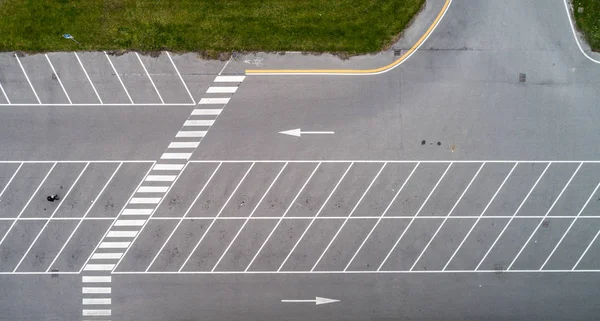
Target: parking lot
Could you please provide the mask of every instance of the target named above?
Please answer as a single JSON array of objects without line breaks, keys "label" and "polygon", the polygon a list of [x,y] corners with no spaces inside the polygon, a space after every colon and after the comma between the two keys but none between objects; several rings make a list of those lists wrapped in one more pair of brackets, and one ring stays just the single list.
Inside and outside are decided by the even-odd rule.
[{"label": "parking lot", "polygon": [[[116,266],[113,273],[335,273],[553,271],[598,271],[600,255],[597,239],[600,228],[599,202],[600,162],[345,162],[292,161],[288,162],[202,161],[190,162]],[[112,223],[120,216],[129,198],[149,171],[154,162],[11,162],[1,164],[0,214],[2,273],[78,273]],[[53,193],[62,197],[58,201],[48,202],[45,197]]]}]

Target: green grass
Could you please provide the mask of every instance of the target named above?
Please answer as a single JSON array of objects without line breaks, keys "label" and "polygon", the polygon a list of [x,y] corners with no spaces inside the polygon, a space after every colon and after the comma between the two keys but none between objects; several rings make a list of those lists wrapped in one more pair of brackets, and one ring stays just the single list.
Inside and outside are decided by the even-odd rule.
[{"label": "green grass", "polygon": [[[600,51],[600,0],[574,0],[573,2],[575,19],[578,27],[583,33],[588,43],[594,51]],[[583,13],[578,12],[579,7],[583,7]]]},{"label": "green grass", "polygon": [[[31,52],[85,50],[127,50],[150,51],[169,50],[178,52],[189,51],[214,53],[236,51],[292,51],[362,53],[376,52],[389,45],[420,9],[425,0],[156,0],[0,0],[0,51],[13,51],[17,50]],[[82,45],[62,38],[63,33],[72,34]]]}]

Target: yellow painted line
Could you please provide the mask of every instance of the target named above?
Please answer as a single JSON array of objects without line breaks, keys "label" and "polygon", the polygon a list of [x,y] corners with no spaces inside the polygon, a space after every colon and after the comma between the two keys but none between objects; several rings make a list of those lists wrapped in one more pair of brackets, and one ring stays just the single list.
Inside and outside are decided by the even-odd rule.
[{"label": "yellow painted line", "polygon": [[284,69],[278,70],[247,70],[245,71],[247,75],[258,74],[287,74],[285,75],[294,74],[372,74],[384,72],[391,69],[400,64],[409,57],[413,52],[417,50],[433,31],[446,12],[452,0],[446,0],[444,5],[433,22],[422,36],[409,50],[396,60],[390,64],[379,68],[373,69],[333,69],[329,70],[325,69],[305,69],[307,70],[299,69],[294,69],[288,70]]}]

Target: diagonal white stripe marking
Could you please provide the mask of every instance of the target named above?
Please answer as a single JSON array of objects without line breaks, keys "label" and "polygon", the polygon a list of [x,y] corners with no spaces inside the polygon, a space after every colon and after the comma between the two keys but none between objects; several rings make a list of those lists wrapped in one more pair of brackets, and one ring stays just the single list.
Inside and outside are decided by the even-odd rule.
[{"label": "diagonal white stripe marking", "polygon": [[105,248],[126,248],[132,243],[130,242],[101,242],[99,248],[107,249]]},{"label": "diagonal white stripe marking", "polygon": [[115,264],[86,264],[84,268],[84,271],[110,271],[114,268]]},{"label": "diagonal white stripe marking", "polygon": [[245,78],[247,76],[217,76],[214,81],[214,82],[218,83],[227,82],[242,82]]},{"label": "diagonal white stripe marking", "polygon": [[82,304],[85,305],[107,305],[111,304],[111,299],[109,298],[83,298],[82,300]]},{"label": "diagonal white stripe marking", "polygon": [[91,259],[93,260],[98,259],[96,260],[115,259],[117,260],[120,259],[123,253],[94,253]]},{"label": "diagonal white stripe marking", "polygon": [[140,57],[138,53],[137,52],[135,53],[141,65],[146,73],[147,76],[156,92],[162,104],[166,104],[165,103],[154,82],[147,70]]},{"label": "diagonal white stripe marking", "polygon": [[82,294],[110,294],[111,292],[111,287],[82,287]]},{"label": "diagonal white stripe marking", "polygon": [[174,181],[177,176],[175,175],[148,175],[145,180],[146,181],[153,181],[170,182]]},{"label": "diagonal white stripe marking", "polygon": [[110,283],[111,281],[111,276],[82,276],[82,282],[85,283]]},{"label": "diagonal white stripe marking", "polygon": [[157,164],[151,169],[154,170],[167,170],[167,171],[171,170],[176,171],[180,171],[185,166],[182,164]]},{"label": "diagonal white stripe marking", "polygon": [[213,125],[215,121],[216,120],[186,120],[183,126],[201,126],[208,127]]},{"label": "diagonal white stripe marking", "polygon": [[194,148],[198,147],[199,143],[200,142],[171,142],[168,146],[168,148]]},{"label": "diagonal white stripe marking", "polygon": [[123,215],[149,215],[152,213],[153,209],[149,208],[144,208],[146,209],[125,209],[122,214]]},{"label": "diagonal white stripe marking", "polygon": [[106,52],[104,52],[105,55],[117,77],[123,88],[125,92],[131,103],[131,104],[135,104],[134,103],[130,95],[121,78],[115,67]]},{"label": "diagonal white stripe marking", "polygon": [[164,153],[161,155],[161,159],[181,159],[186,160],[190,158],[192,154],[193,153]]},{"label": "diagonal white stripe marking", "polygon": [[26,79],[30,86],[39,104],[42,104],[31,82],[17,54],[15,53],[14,55],[18,62],[18,63],[26,78]]},{"label": "diagonal white stripe marking", "polygon": [[169,52],[167,51],[166,53],[174,68],[184,87],[190,98],[195,105],[195,101],[187,85],[183,79],[171,56]]},{"label": "diagonal white stripe marking", "polygon": [[176,137],[203,137],[206,135],[207,131],[179,131],[176,135]]},{"label": "diagonal white stripe marking", "polygon": [[129,203],[130,204],[157,204],[160,202],[161,198],[132,198]]},{"label": "diagonal white stripe marking", "polygon": [[53,72],[56,77],[58,82],[62,89],[70,105],[72,102],[68,94],[63,85],[62,81],[61,81],[59,76],[51,62],[48,56],[48,54],[45,54],[45,56]]},{"label": "diagonal white stripe marking", "polygon": [[220,115],[220,114],[222,111],[222,109],[196,109],[192,111],[192,115]]},{"label": "diagonal white stripe marking", "polygon": [[577,261],[572,268],[571,271],[575,271],[575,270],[583,258],[591,247],[596,241],[596,240],[600,234],[600,229],[596,234],[592,240],[588,245]]},{"label": "diagonal white stripe marking", "polygon": [[0,90],[3,94],[6,100],[9,105],[11,104],[11,102],[6,93],[4,89],[0,83]]},{"label": "diagonal white stripe marking", "polygon": [[83,309],[82,311],[82,315],[85,316],[111,316],[111,310],[109,309]]},{"label": "diagonal white stripe marking", "polygon": [[87,72],[79,57],[75,51],[74,54],[80,65],[87,79],[95,93],[101,105],[103,102],[98,93]]},{"label": "diagonal white stripe marking", "polygon": [[206,93],[234,93],[236,92],[238,87],[232,86],[230,87],[209,87]]},{"label": "diagonal white stripe marking", "polygon": [[168,190],[168,186],[141,186],[137,191],[137,193],[164,193]]},{"label": "diagonal white stripe marking", "polygon": [[115,226],[141,226],[147,221],[145,220],[117,220],[114,225]]},{"label": "diagonal white stripe marking", "polygon": [[136,236],[138,232],[136,231],[109,231],[109,232],[106,237],[109,238],[132,238]]},{"label": "diagonal white stripe marking", "polygon": [[199,104],[223,104],[223,105],[228,103],[230,99],[231,98],[201,98]]}]

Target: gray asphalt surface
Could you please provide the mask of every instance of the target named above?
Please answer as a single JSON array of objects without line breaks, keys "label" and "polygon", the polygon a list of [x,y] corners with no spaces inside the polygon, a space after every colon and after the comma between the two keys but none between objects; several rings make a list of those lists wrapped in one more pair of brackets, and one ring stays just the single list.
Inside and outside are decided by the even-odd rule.
[{"label": "gray asphalt surface", "polygon": [[[111,317],[85,317],[94,320],[593,320],[600,312],[597,304],[600,264],[600,162],[596,125],[600,67],[584,57],[576,46],[562,1],[486,1],[454,0],[446,15],[418,52],[394,70],[377,76],[250,76],[243,81],[185,167],[117,264],[112,275]],[[332,56],[245,54],[227,62],[198,60],[193,54],[151,57],[130,53],[118,56],[95,53],[57,53],[16,57],[11,53],[0,54],[0,83],[5,91],[0,100],[0,320],[82,320],[82,298],[107,298],[107,294],[82,294],[81,271],[93,253],[114,253],[95,249],[108,230],[125,231],[133,228],[110,228],[124,208],[145,208],[129,200],[181,127],[211,85],[217,74],[238,75],[248,68],[375,68],[394,61],[394,50],[407,51],[440,11],[443,1],[431,0],[392,50],[342,61]],[[335,131],[335,135],[292,137],[277,132],[295,128],[311,131]],[[285,303],[280,300],[310,300],[317,296],[341,300],[332,304]],[[45,195],[61,194],[60,202],[48,202]],[[214,120],[202,113],[197,119]],[[143,186],[162,186],[154,181]]]}]

